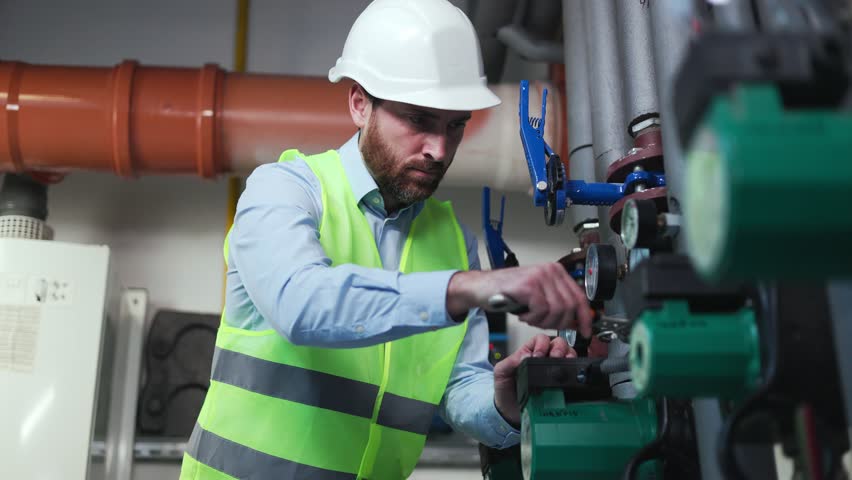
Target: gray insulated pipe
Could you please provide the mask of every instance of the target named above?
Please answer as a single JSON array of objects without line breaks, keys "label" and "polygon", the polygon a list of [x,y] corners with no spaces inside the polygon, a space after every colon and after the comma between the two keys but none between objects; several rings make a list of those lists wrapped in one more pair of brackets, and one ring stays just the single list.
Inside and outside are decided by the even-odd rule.
[{"label": "gray insulated pipe", "polygon": [[47,215],[47,186],[33,179],[25,174],[13,174],[9,173],[4,176],[2,187],[0,191],[0,238],[52,239],[52,232],[45,222]]},{"label": "gray insulated pipe", "polygon": [[[564,49],[565,55],[567,121],[569,136],[569,169],[571,179],[595,183],[595,164],[594,160],[590,97],[584,3],[570,0],[563,0]],[[587,205],[572,205],[567,209],[573,229],[584,223],[598,221],[598,207]]]},{"label": "gray insulated pipe", "polygon": [[[669,210],[673,213],[681,213],[680,200],[682,195],[683,155],[677,136],[672,99],[674,76],[685,55],[690,39],[690,23],[693,13],[681,0],[659,0],[652,3],[651,16],[653,31],[653,40],[660,106],[664,155],[664,164],[669,202]],[[681,252],[680,238],[676,238],[675,249]]]},{"label": "gray insulated pipe", "polygon": [[565,59],[561,42],[554,40],[558,35],[561,17],[560,12],[562,6],[560,0],[520,0],[516,6],[511,24],[503,26],[497,31],[497,38],[504,44],[516,52],[523,58],[530,61],[550,63],[561,63]]},{"label": "gray insulated pipe", "polygon": [[617,23],[620,36],[620,46],[621,60],[624,72],[624,94],[627,111],[627,120],[631,127],[637,123],[650,117],[659,115],[659,111],[651,31],[650,7],[649,2],[631,0],[617,2]]},{"label": "gray insulated pipe", "polygon": [[608,358],[601,362],[600,369],[602,373],[609,374],[625,372],[630,372],[630,363],[629,358],[625,356],[626,357]]},{"label": "gray insulated pipe", "polygon": [[497,38],[498,31],[501,27],[511,24],[516,8],[518,0],[470,0],[469,9],[471,21],[475,28],[479,41],[482,54],[485,73],[489,83],[495,83],[500,81],[505,66],[507,51],[506,45]]},{"label": "gray insulated pipe", "polygon": [[[591,98],[591,109],[596,178],[600,182],[606,182],[608,167],[623,156],[632,145],[627,128],[628,123],[625,118],[623,82],[619,59],[618,38],[616,24],[616,8],[614,0],[595,0],[584,3],[586,17],[589,63],[589,75]],[[598,207],[599,228],[601,243],[609,243],[615,247],[619,265],[626,262],[626,251],[621,243],[620,237],[611,230],[609,220],[609,206]],[[625,309],[618,288],[612,300],[605,302],[606,311],[614,316],[622,315]]]}]

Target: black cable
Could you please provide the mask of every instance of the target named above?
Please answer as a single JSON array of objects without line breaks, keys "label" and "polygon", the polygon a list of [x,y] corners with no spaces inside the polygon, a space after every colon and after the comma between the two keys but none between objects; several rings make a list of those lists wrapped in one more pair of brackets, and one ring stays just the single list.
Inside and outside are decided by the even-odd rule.
[{"label": "black cable", "polygon": [[825,478],[828,480],[834,480],[838,478],[840,472],[843,467],[842,462],[843,464],[843,453],[838,454],[830,448],[828,450],[830,451],[832,456],[829,460],[829,466]]},{"label": "black cable", "polygon": [[729,480],[747,480],[747,477],[740,467],[733,447],[737,430],[744,420],[751,416],[764,402],[765,398],[769,391],[769,387],[764,387],[759,390],[747,398],[740,407],[728,416],[723,425],[719,435],[718,454],[718,460],[725,478]]},{"label": "black cable", "polygon": [[669,426],[668,400],[664,396],[661,400],[661,417],[660,428],[656,439],[642,448],[630,459],[625,467],[623,478],[625,480],[635,480],[638,478],[639,466],[646,461],[661,457],[663,452],[664,439],[668,436]]},{"label": "black cable", "polygon": [[756,0],[751,0],[750,2],[751,10],[756,30],[760,31],[762,28],[760,16],[760,8]]},{"label": "black cable", "polygon": [[778,315],[777,306],[777,289],[773,286],[765,286],[758,289],[758,295],[759,301],[756,306],[756,314],[758,318],[762,318],[760,336],[764,339],[765,351],[765,375],[763,385],[751,395],[733,412],[726,419],[718,438],[717,455],[722,472],[728,480],[746,480],[747,478],[738,464],[733,446],[737,430],[742,421],[750,416],[763,404],[771,389],[778,371],[778,357],[776,348],[778,339],[777,322]]}]

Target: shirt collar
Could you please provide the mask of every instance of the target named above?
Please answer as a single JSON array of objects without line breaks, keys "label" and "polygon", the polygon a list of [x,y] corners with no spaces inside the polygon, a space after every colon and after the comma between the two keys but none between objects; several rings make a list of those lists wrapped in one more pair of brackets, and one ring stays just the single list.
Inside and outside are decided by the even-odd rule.
[{"label": "shirt collar", "polygon": [[358,141],[360,132],[356,132],[339,150],[340,160],[350,184],[351,189],[356,201],[360,202],[371,193],[379,194],[377,185],[371,174],[365,164],[362,155],[358,146]]},{"label": "shirt collar", "polygon": [[[384,202],[374,178],[365,164],[358,145],[360,131],[354,134],[346,143],[341,146],[338,152],[342,166],[347,177],[353,194],[357,202],[386,216],[387,214],[384,206]],[[418,202],[401,210],[394,215],[395,217],[411,209],[415,215],[422,209],[423,202]]]}]

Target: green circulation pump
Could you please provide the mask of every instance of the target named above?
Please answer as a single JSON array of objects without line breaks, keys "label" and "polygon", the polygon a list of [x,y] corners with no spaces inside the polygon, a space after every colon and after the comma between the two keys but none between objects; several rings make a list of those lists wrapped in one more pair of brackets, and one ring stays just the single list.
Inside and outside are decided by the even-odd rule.
[{"label": "green circulation pump", "polygon": [[712,397],[739,399],[749,392],[758,382],[760,371],[760,357],[758,333],[754,313],[750,308],[731,313],[691,313],[687,301],[666,301],[660,310],[644,310],[634,325],[631,334],[630,364],[634,386],[641,396],[668,396],[677,398]]},{"label": "green circulation pump", "polygon": [[[802,279],[847,277],[852,275],[852,215],[850,211],[852,188],[852,113],[825,109],[805,109],[785,110],[778,92],[773,86],[751,85],[734,88],[733,93],[715,97],[686,150],[684,211],[685,233],[689,254],[698,271],[711,282],[729,279]],[[808,248],[816,238],[821,239],[818,248]],[[794,255],[799,261],[787,261]]]},{"label": "green circulation pump", "polygon": [[[564,393],[558,389],[548,389],[530,397],[522,413],[521,452],[522,465],[525,480],[609,480],[620,479],[627,463],[642,447],[652,442],[657,434],[657,415],[654,401],[650,399],[640,399],[628,401],[605,401],[566,403]],[[637,479],[648,480],[662,478],[662,470],[658,461],[647,461],[639,467]]]}]

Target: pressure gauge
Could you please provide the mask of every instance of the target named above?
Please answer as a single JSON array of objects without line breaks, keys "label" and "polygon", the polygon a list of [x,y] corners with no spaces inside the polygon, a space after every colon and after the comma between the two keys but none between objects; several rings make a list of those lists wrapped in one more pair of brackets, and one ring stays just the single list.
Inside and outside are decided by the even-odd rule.
[{"label": "pressure gauge", "polygon": [[612,245],[604,244],[593,244],[589,246],[587,253],[585,276],[585,287],[587,298],[591,301],[596,301],[609,300],[613,297],[617,285],[618,275],[618,264],[617,255],[615,249]]},{"label": "pressure gauge", "polygon": [[629,199],[625,204],[622,211],[621,222],[621,230],[620,235],[624,244],[628,249],[641,248],[650,248],[655,242],[657,235],[657,210],[655,202],[647,199],[641,200],[633,199]]}]

